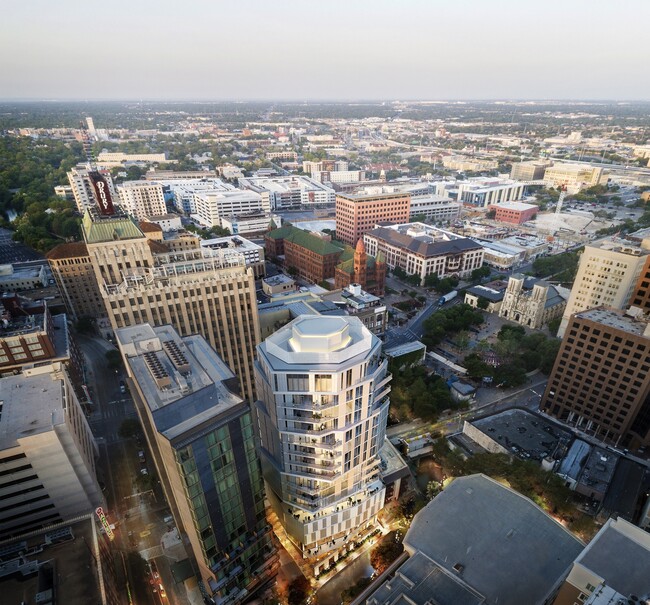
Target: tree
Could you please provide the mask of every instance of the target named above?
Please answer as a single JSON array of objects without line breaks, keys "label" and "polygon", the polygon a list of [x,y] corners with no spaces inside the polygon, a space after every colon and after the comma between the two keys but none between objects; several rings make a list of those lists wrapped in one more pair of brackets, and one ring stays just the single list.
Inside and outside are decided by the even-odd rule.
[{"label": "tree", "polygon": [[483,310],[487,309],[490,303],[490,302],[487,298],[480,296],[479,295],[477,302],[477,304],[478,308]]},{"label": "tree", "polygon": [[122,363],[122,359],[119,351],[115,349],[112,349],[106,352],[106,356],[107,364],[109,369],[119,369]]},{"label": "tree", "polygon": [[305,577],[301,575],[290,583],[288,587],[288,601],[289,605],[300,605],[304,602],[311,591],[311,586],[309,582]]},{"label": "tree", "polygon": [[297,267],[291,266],[287,268],[287,273],[293,277],[296,277],[299,273],[298,269],[296,268]]},{"label": "tree", "polygon": [[494,219],[496,215],[496,209],[492,208],[486,212],[486,218],[490,219]]},{"label": "tree", "polygon": [[478,281],[485,277],[491,276],[491,269],[486,265],[485,265],[473,270],[471,274],[471,281]]},{"label": "tree", "polygon": [[85,333],[89,333],[94,331],[94,320],[89,317],[80,317],[75,324],[75,328],[77,332],[84,334]]},{"label": "tree", "polygon": [[370,557],[370,563],[378,576],[382,573],[401,555],[404,550],[404,545],[400,542],[396,542],[393,531],[384,537],[380,543],[372,549]]},{"label": "tree", "polygon": [[132,438],[138,435],[142,434],[142,429],[138,420],[134,418],[127,418],[122,422],[118,431],[118,435],[123,438],[126,439]]},{"label": "tree", "polygon": [[436,496],[442,491],[442,486],[440,482],[433,480],[428,483],[426,489],[426,496],[427,500],[432,500]]}]

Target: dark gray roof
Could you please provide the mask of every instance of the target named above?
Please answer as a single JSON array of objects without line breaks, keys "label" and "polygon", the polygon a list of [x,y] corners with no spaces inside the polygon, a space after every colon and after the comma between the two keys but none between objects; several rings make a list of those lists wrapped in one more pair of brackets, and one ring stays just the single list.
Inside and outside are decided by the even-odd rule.
[{"label": "dark gray roof", "polygon": [[[604,579],[606,585],[610,586],[623,595],[635,595],[639,597],[650,594],[650,551],[645,533],[640,529],[622,520],[610,520],[603,527],[576,561]],[[641,541],[645,538],[645,546]]]},{"label": "dark gray roof", "polygon": [[[527,498],[483,475],[474,475],[456,479],[421,511],[416,515],[404,541],[409,552],[421,551],[452,574],[458,574],[461,579],[485,597],[485,603],[492,605],[534,605],[543,603],[550,590],[559,582],[583,547],[580,541]],[[454,570],[455,565],[461,572]]]},{"label": "dark gray roof", "polygon": [[629,521],[632,521],[636,510],[636,504],[643,487],[643,481],[646,471],[645,467],[633,461],[622,457],[617,466],[608,491],[603,503],[603,508],[610,514],[616,513],[619,516]]},{"label": "dark gray roof", "polygon": [[446,254],[462,253],[471,250],[477,250],[482,248],[479,244],[468,238],[464,238],[460,237],[449,241],[426,241],[432,239],[425,236],[421,238],[416,238],[393,229],[389,228],[380,227],[370,231],[369,235],[375,237],[393,245],[401,247],[424,257],[428,257]]},{"label": "dark gray roof", "polygon": [[492,302],[498,302],[503,300],[506,291],[496,291],[490,288],[485,287],[481,286],[473,286],[466,289],[466,293],[479,297],[484,298]]},{"label": "dark gray roof", "polygon": [[392,579],[383,583],[367,601],[367,605],[387,605],[417,603],[417,604],[432,603],[436,605],[480,605],[485,602],[484,598],[465,584],[459,579],[443,569],[423,553],[418,552],[403,564]]}]

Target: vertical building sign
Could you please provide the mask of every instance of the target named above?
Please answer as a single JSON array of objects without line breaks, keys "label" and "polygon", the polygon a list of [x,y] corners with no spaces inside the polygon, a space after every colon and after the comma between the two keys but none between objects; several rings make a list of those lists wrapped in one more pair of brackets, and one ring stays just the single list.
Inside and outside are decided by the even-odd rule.
[{"label": "vertical building sign", "polygon": [[102,215],[111,215],[115,213],[111,194],[106,179],[98,171],[93,171],[88,173],[89,178],[93,186],[96,200]]}]

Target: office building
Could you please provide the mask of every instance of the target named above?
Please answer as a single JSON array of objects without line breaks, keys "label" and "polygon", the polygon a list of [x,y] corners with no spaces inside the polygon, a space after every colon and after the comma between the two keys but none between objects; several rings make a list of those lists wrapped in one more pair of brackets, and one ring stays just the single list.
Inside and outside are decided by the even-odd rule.
[{"label": "office building", "polygon": [[[170,175],[159,175],[162,173],[156,173],[155,182],[160,183],[164,189],[168,191],[172,198],[173,205],[178,212],[187,215],[192,215],[197,213],[196,195],[202,193],[224,193],[237,191],[236,187],[204,172],[193,173],[170,173]],[[147,173],[147,180],[154,180],[154,175]]]},{"label": "office building", "polygon": [[[118,214],[103,216],[87,212],[82,221],[82,230],[103,301],[113,329],[144,323],[155,325],[172,324],[182,336],[202,334],[238,377],[245,397],[251,399],[254,393],[253,360],[255,347],[259,340],[254,273],[246,264],[244,256],[231,248],[212,250],[199,247],[172,249],[170,243],[148,239],[135,222],[127,216]],[[190,243],[198,240],[188,237]],[[155,232],[164,237],[161,230]]]},{"label": "office building", "polygon": [[237,394],[239,381],[203,337],[196,335],[183,338],[170,326],[153,327],[146,323],[116,330],[116,338],[126,366],[137,409],[167,501],[205,587],[211,595],[230,603],[240,603],[273,576],[277,559],[272,545],[264,509],[264,488],[259,461],[255,448],[256,438],[249,405]]},{"label": "office building", "polygon": [[603,174],[603,169],[599,167],[594,167],[587,164],[573,164],[557,163],[552,166],[546,167],[543,179],[548,187],[564,188],[571,193],[576,192],[583,188],[587,188],[599,184]]},{"label": "office building", "polygon": [[386,222],[391,224],[408,222],[410,215],[410,194],[399,192],[398,193],[360,194],[337,194],[336,199],[336,234],[338,239],[354,247],[362,236],[375,228],[378,223]]},{"label": "office building", "polygon": [[451,198],[466,205],[481,208],[486,208],[492,205],[521,200],[523,196],[525,187],[523,183],[497,177],[475,177],[460,181],[446,181],[438,183],[436,188],[439,195],[446,195]]},{"label": "office building", "polygon": [[558,522],[526,497],[484,475],[472,475],[457,478],[415,515],[404,539],[404,547],[410,558],[399,567],[391,578],[378,585],[365,602],[369,605],[385,605],[391,603],[435,603],[439,605],[548,605],[550,596],[557,590],[573,561],[582,550],[583,544]]},{"label": "office building", "polygon": [[118,186],[117,189],[121,205],[123,210],[138,220],[146,220],[152,216],[158,216],[165,215],[167,212],[162,185],[146,181],[130,181]]},{"label": "office building", "polygon": [[279,228],[282,224],[282,219],[279,215],[262,212],[252,212],[250,213],[225,216],[221,218],[221,223],[222,227],[227,229],[234,235],[242,235],[249,236],[262,234],[269,230],[271,223]]},{"label": "office building", "polygon": [[385,489],[379,477],[379,451],[384,442],[390,391],[386,360],[381,360],[381,342],[354,317],[301,316],[267,338],[258,348],[256,375],[259,397],[255,407],[260,432],[262,469],[271,506],[289,538],[318,573],[329,566],[358,541],[375,529],[377,514],[384,507]]},{"label": "office building", "polygon": [[385,184],[380,186],[374,185],[366,186],[356,191],[357,194],[378,195],[388,193],[410,194],[410,220],[424,220],[438,222],[448,222],[458,219],[462,208],[462,204],[443,193],[442,195],[438,193],[440,183],[432,182],[411,182],[403,184]]},{"label": "office building", "polygon": [[335,194],[333,189],[309,177],[292,175],[280,177],[258,177],[239,179],[240,187],[258,193],[262,197],[266,211],[295,210],[303,208],[324,208],[333,207],[335,202]]},{"label": "office building", "polygon": [[230,250],[235,251],[243,256],[245,260],[245,266],[252,269],[256,279],[260,279],[264,277],[266,273],[265,264],[264,248],[241,236],[235,235],[201,240],[200,243],[201,248],[213,250]]},{"label": "office building", "polygon": [[496,170],[498,169],[498,161],[486,158],[479,158],[458,155],[454,156],[446,156],[441,159],[444,167],[450,170],[465,172],[478,172]]},{"label": "office building", "polygon": [[45,265],[30,265],[17,268],[10,264],[0,265],[0,292],[16,292],[41,288],[47,286],[48,282],[48,275]]},{"label": "office building", "polygon": [[562,295],[566,291],[541,280],[518,274],[510,276],[499,310],[499,316],[510,320],[532,329],[540,329],[554,319],[561,317],[567,303],[566,298]]},{"label": "office building", "polygon": [[577,557],[553,601],[552,605],[573,605],[577,603],[590,603],[594,605],[625,605],[632,604],[645,605],[650,599],[650,584],[647,571],[650,567],[650,534],[624,520],[609,518],[598,533]]},{"label": "office building", "polygon": [[498,204],[493,207],[495,211],[495,221],[510,223],[520,225],[535,218],[539,210],[537,205],[518,202],[505,202],[507,203]]},{"label": "office building", "polygon": [[648,250],[625,240],[609,240],[595,244],[586,245],[580,259],[576,276],[558,333],[559,338],[563,337],[571,315],[578,312],[604,305],[610,307],[621,309],[628,305],[646,262]]},{"label": "office building", "polygon": [[647,255],[642,269],[632,294],[629,300],[629,304],[639,308],[646,312],[650,311],[650,255]]},{"label": "office building", "polygon": [[89,513],[102,503],[103,497],[96,478],[95,459],[97,448],[90,429],[69,378],[62,364],[56,363],[24,370],[22,374],[7,376],[0,379],[0,502],[0,535],[5,538],[21,534]]},{"label": "office building", "polygon": [[426,277],[434,274],[441,278],[453,275],[463,278],[471,274],[473,270],[482,266],[484,253],[481,245],[470,239],[420,223],[408,223],[404,224],[375,228],[364,236],[365,250],[376,258],[379,253],[391,269],[398,267],[410,275],[418,275],[423,282]]},{"label": "office building", "polygon": [[222,218],[237,215],[252,213],[270,213],[268,201],[254,191],[244,190],[220,191],[206,190],[194,193],[194,200],[195,210],[191,217],[207,228],[218,226],[223,227]]},{"label": "office building", "polygon": [[[89,207],[95,208],[97,204],[93,183],[90,175],[93,171],[86,165],[81,164],[71,169],[67,174],[68,181],[73,193],[77,209],[82,214]],[[101,169],[97,171],[103,178],[106,182],[109,194],[114,202],[118,199],[111,175],[110,171]]]},{"label": "office building", "polygon": [[359,183],[366,180],[366,175],[365,171],[359,170],[353,170],[351,171],[348,170],[344,171],[320,171],[312,172],[312,178],[318,182],[329,184],[338,184]]},{"label": "office building", "polygon": [[106,315],[94,270],[86,244],[81,242],[60,244],[46,254],[53,277],[62,296],[67,312],[72,320],[76,321],[83,317],[98,318]]},{"label": "office building", "polygon": [[619,310],[598,307],[570,316],[561,346],[540,405],[544,412],[603,441],[630,448],[650,445],[650,330],[646,321],[638,320]]},{"label": "office building", "polygon": [[144,153],[132,154],[121,152],[110,152],[104,151],[98,154],[98,163],[108,166],[117,166],[129,162],[158,163],[167,163],[168,161],[165,153]]},{"label": "office building", "polygon": [[541,161],[529,161],[527,162],[519,162],[513,163],[510,175],[510,179],[520,181],[535,181],[542,180],[546,169],[552,163]]}]

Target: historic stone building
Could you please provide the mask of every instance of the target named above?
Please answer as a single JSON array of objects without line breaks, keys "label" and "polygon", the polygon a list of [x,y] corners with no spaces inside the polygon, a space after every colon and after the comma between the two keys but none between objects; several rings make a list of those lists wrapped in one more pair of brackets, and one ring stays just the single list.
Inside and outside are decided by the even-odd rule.
[{"label": "historic stone building", "polygon": [[561,317],[566,305],[566,300],[555,287],[545,282],[518,274],[510,277],[499,312],[499,316],[516,322],[524,326],[535,329],[539,329],[553,319]]}]

